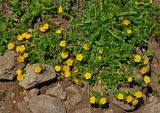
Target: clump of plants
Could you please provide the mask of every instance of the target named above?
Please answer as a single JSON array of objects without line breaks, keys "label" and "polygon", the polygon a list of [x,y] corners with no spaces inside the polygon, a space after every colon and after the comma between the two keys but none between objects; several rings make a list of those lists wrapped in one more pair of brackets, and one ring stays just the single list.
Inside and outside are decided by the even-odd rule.
[{"label": "clump of plants", "polygon": [[[74,12],[74,15],[69,15],[73,11],[62,3],[57,4],[50,0],[46,2],[39,0],[36,2],[31,1],[19,2],[20,10],[16,9],[14,2],[11,3],[14,13],[16,14],[20,21],[11,23],[15,26],[9,26],[5,32],[0,31],[2,35],[3,39],[0,44],[1,46],[0,52],[4,52],[6,45],[9,50],[14,50],[21,55],[17,58],[17,62],[38,63],[41,65],[35,68],[35,72],[40,73],[43,68],[43,64],[51,64],[57,73],[58,80],[64,79],[68,79],[81,86],[85,80],[93,87],[100,83],[102,87],[101,91],[92,90],[89,102],[93,105],[97,104],[101,106],[106,105],[109,101],[109,90],[114,94],[116,99],[132,106],[135,106],[141,103],[143,95],[143,89],[147,87],[151,81],[149,71],[150,57],[144,54],[140,54],[135,51],[136,47],[146,48],[148,39],[152,34],[156,26],[156,22],[152,21],[156,8],[151,0],[144,0],[140,1],[136,0],[104,0],[99,1],[95,0],[90,1],[86,1],[85,6],[79,20]],[[64,19],[69,21],[69,28],[67,29],[61,25],[57,26],[56,25],[53,20],[55,18],[60,21]],[[22,70],[17,70],[17,79],[21,81],[26,78],[22,74]],[[3,24],[12,25],[6,21],[5,17],[0,17],[4,21]],[[119,90],[124,87],[131,89],[127,91]],[[134,72],[135,68],[139,72]],[[25,27],[20,23],[24,23]],[[12,22],[14,20],[8,19]],[[138,78],[136,74],[140,76]],[[138,89],[134,88],[138,86]],[[38,18],[38,20],[34,20]]]}]

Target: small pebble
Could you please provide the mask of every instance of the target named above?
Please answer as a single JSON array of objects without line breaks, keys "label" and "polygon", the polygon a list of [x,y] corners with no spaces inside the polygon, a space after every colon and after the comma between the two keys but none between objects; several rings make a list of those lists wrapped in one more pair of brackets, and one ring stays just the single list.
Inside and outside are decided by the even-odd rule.
[{"label": "small pebble", "polygon": [[14,100],[13,103],[14,104],[17,102]]},{"label": "small pebble", "polygon": [[15,93],[11,93],[11,98],[14,99],[15,95]]}]

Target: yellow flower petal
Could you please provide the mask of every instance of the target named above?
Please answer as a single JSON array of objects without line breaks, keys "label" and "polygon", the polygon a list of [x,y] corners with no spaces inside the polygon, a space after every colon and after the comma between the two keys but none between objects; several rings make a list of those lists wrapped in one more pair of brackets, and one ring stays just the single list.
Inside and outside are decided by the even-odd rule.
[{"label": "yellow flower petal", "polygon": [[119,100],[123,100],[124,99],[124,95],[121,93],[119,93],[117,97]]},{"label": "yellow flower petal", "polygon": [[68,52],[61,52],[61,57],[65,59],[66,58],[68,57]]},{"label": "yellow flower petal", "polygon": [[58,7],[58,13],[62,13],[63,11],[63,9],[61,5]]},{"label": "yellow flower petal", "polygon": [[79,54],[76,55],[76,59],[79,61],[82,61],[83,59],[83,55],[79,53]]},{"label": "yellow flower petal", "polygon": [[141,56],[137,54],[137,55],[134,56],[134,61],[136,62],[140,62],[141,58]]},{"label": "yellow flower petal", "polygon": [[14,43],[10,42],[9,44],[8,42],[7,48],[10,50],[14,49]]},{"label": "yellow flower petal", "polygon": [[95,96],[91,96],[93,97],[89,97],[91,98],[89,99],[91,104],[95,104],[96,100]]},{"label": "yellow flower petal", "polygon": [[42,69],[41,68],[40,66],[35,66],[34,68],[34,72],[39,73],[40,73]]},{"label": "yellow flower petal", "polygon": [[23,81],[24,79],[23,75],[18,75],[17,78],[18,81]]},{"label": "yellow flower petal", "polygon": [[150,81],[151,81],[149,76],[144,76],[144,78],[143,79],[146,84],[150,83]]},{"label": "yellow flower petal", "polygon": [[56,30],[56,34],[61,34],[62,32],[62,30],[58,29],[60,30]]},{"label": "yellow flower petal", "polygon": [[104,105],[105,103],[106,105],[107,99],[108,98],[103,97],[101,98],[100,99],[100,104]]},{"label": "yellow flower petal", "polygon": [[65,47],[66,45],[66,41],[62,40],[64,41],[61,41],[59,45],[62,47]]},{"label": "yellow flower petal", "polygon": [[55,69],[58,73],[61,69],[61,66],[57,65],[56,64]]},{"label": "yellow flower petal", "polygon": [[142,96],[142,92],[140,91],[136,91],[134,94],[135,97],[137,98],[141,98]]},{"label": "yellow flower petal", "polygon": [[86,72],[84,76],[85,78],[86,79],[90,79],[91,77],[91,73],[87,72],[87,74]]}]

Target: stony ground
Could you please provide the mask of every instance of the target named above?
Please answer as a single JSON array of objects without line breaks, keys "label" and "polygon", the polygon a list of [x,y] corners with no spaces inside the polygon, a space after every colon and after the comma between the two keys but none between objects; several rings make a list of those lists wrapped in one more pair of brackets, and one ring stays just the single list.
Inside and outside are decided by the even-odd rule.
[{"label": "stony ground", "polygon": [[[35,79],[35,74],[33,68],[36,64],[33,65],[27,64],[26,69],[26,74],[27,76],[24,81],[20,82],[13,82],[15,76],[12,71],[16,69],[19,65],[15,62],[15,58],[16,54],[14,51],[5,53],[3,56],[0,56],[0,81],[1,79],[0,86],[0,113],[130,113],[122,109],[128,107],[120,103],[114,104],[116,103],[110,103],[108,109],[92,108],[88,102],[89,91],[90,87],[87,83],[82,83],[85,85],[81,87],[65,79],[61,81],[55,81],[55,73],[51,67],[47,65],[45,67],[45,71],[39,75]],[[151,64],[151,70],[152,78],[151,87],[155,87],[152,90],[160,92],[160,85],[156,82],[156,78],[160,73],[160,46],[153,37],[149,42],[149,48],[154,51],[154,57]],[[145,98],[145,102],[139,109],[129,112],[134,113],[160,113],[160,99],[157,95],[150,94]],[[19,66],[23,68],[23,65]],[[2,79],[8,79],[8,81]]]}]

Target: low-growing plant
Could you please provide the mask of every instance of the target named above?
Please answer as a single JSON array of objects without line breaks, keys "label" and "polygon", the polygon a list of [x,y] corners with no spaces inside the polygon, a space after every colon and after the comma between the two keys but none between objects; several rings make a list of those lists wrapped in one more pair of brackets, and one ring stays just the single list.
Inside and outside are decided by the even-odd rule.
[{"label": "low-growing plant", "polygon": [[[12,10],[18,19],[17,23],[8,17],[0,16],[1,23],[0,28],[0,32],[2,35],[3,39],[0,44],[0,53],[4,52],[7,44],[9,50],[14,49],[22,55],[16,59],[20,62],[36,63],[52,65],[57,73],[58,79],[67,78],[79,85],[81,85],[83,80],[86,80],[92,86],[99,84],[102,86],[101,92],[93,91],[93,95],[90,99],[90,103],[103,105],[107,103],[107,99],[108,91],[111,90],[118,100],[123,101],[135,106],[141,101],[142,95],[142,91],[133,90],[129,92],[120,91],[120,87],[126,87],[133,88],[136,86],[143,87],[147,87],[150,82],[150,76],[147,67],[149,64],[149,60],[146,56],[136,53],[135,48],[137,47],[146,48],[149,37],[153,34],[157,24],[154,22],[152,17],[155,15],[156,6],[151,1],[145,0],[137,1],[139,0],[102,0],[98,1],[96,0],[86,1],[80,16],[72,10],[70,1],[66,3],[58,2],[57,4],[50,0],[42,1],[44,0],[28,0],[20,2],[19,0],[14,0],[10,2]],[[136,68],[141,76],[142,77],[137,79],[134,70]],[[150,52],[146,52],[147,55],[151,56]],[[23,80],[21,75],[18,80]],[[28,55],[26,58],[24,52]],[[55,19],[59,21],[58,23]],[[60,22],[65,20],[65,22]]]}]

